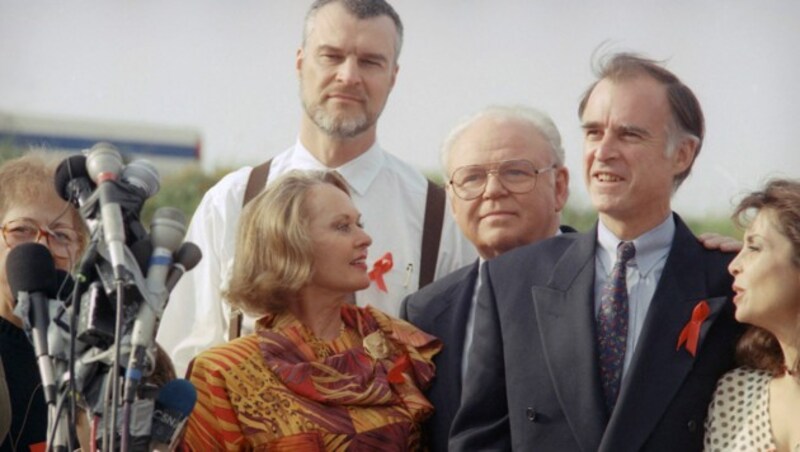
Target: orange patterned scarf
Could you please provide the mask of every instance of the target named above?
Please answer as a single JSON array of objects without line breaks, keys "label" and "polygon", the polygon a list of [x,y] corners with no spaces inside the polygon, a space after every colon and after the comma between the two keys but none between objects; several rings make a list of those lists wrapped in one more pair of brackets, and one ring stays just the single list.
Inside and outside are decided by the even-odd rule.
[{"label": "orange patterned scarf", "polygon": [[[351,406],[356,405],[366,406],[403,404],[414,413],[417,421],[428,417],[433,408],[419,391],[429,385],[434,373],[434,365],[420,356],[416,348],[432,344],[437,339],[403,322],[392,321],[388,316],[373,308],[361,309],[347,305],[342,308],[342,318],[345,328],[363,338],[362,343],[342,352],[324,356],[325,350],[314,345],[319,342],[307,328],[290,315],[269,316],[259,321],[258,333],[261,352],[270,368],[290,390],[311,400],[331,405]],[[416,391],[407,391],[409,386],[416,387]],[[405,387],[401,392],[395,385]]]}]

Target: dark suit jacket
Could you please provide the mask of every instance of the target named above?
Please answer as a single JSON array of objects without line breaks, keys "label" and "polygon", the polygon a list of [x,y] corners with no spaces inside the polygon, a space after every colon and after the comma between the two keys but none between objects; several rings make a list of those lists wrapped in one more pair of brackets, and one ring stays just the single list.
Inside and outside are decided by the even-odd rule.
[{"label": "dark suit jacket", "polygon": [[[426,442],[433,452],[447,450],[449,432],[461,399],[462,385],[461,373],[467,322],[478,273],[478,261],[472,264],[459,269],[427,286],[417,292],[406,297],[401,306],[400,316],[424,331],[441,339],[444,345],[442,352],[435,356],[436,376],[426,394],[435,408],[433,416],[426,421],[423,426]],[[575,232],[573,228],[566,226],[561,226],[562,233]]]},{"label": "dark suit jacket", "polygon": [[[704,249],[676,214],[676,232],[669,255],[649,308],[632,362],[623,380],[616,407],[610,418],[603,402],[596,352],[594,298],[596,232],[564,235],[506,253],[485,266],[476,315],[475,332],[461,406],[453,423],[450,450],[625,451],[648,450],[683,451],[701,450],[704,432],[703,423],[718,378],[733,365],[733,348],[740,329],[733,319],[733,306],[730,302],[732,279],[726,269],[732,255]],[[696,358],[682,348],[676,349],[679,333],[690,319],[695,305],[706,299],[712,312],[702,325]]]},{"label": "dark suit jacket", "polygon": [[455,271],[405,298],[401,306],[400,316],[424,331],[441,339],[444,345],[443,350],[433,358],[436,368],[436,375],[426,395],[435,408],[434,414],[423,425],[425,440],[433,451],[446,451],[450,427],[460,402],[462,385],[461,371],[464,343],[469,310],[478,273],[478,261]]}]

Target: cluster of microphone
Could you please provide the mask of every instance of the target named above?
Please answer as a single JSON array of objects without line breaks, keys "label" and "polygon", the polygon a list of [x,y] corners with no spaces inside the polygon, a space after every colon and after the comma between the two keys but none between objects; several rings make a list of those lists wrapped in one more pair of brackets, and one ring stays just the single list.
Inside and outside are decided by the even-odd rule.
[{"label": "cluster of microphone", "polygon": [[8,254],[6,264],[8,281],[16,301],[15,314],[21,318],[34,346],[48,410],[48,449],[61,451],[74,450],[74,427],[78,409],[86,411],[98,425],[91,440],[102,444],[102,450],[168,450],[175,447],[180,432],[195,404],[197,392],[187,380],[175,379],[158,388],[147,380],[156,370],[156,332],[171,291],[184,273],[195,267],[203,255],[195,244],[183,241],[186,231],[186,218],[180,210],[168,206],[155,210],[148,232],[139,220],[143,203],[160,189],[159,174],[149,161],[138,160],[125,165],[119,152],[109,143],[98,143],[85,153],[68,157],[58,167],[54,180],[57,193],[78,208],[89,232],[89,242],[72,275],[57,269],[49,250],[39,243],[27,243],[14,247]]}]

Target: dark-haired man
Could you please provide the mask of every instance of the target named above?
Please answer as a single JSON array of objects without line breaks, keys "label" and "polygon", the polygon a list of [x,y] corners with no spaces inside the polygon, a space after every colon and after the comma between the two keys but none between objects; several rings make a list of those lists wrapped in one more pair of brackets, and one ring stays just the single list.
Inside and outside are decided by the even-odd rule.
[{"label": "dark-haired man", "polygon": [[584,234],[568,234],[514,250],[488,262],[484,268],[476,313],[476,322],[461,406],[451,430],[450,450],[532,450],[553,451],[702,450],[704,417],[718,377],[732,366],[733,346],[738,330],[728,298],[731,294],[731,279],[725,268],[733,255],[704,249],[671,207],[671,196],[689,172],[702,144],[704,125],[701,107],[691,90],[659,63],[630,54],[618,54],[609,59],[581,102],[579,112],[584,132],[584,179],[600,219],[593,230]]}]

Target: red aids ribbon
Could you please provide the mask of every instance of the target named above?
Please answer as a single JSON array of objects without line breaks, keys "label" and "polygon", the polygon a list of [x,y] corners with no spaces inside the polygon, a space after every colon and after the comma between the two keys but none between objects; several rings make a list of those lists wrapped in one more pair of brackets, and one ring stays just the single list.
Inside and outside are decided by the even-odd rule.
[{"label": "red aids ribbon", "polygon": [[691,319],[684,327],[679,336],[676,349],[677,351],[685,343],[686,350],[694,357],[696,354],[702,323],[706,320],[710,312],[710,309],[705,299],[696,305],[692,313]]},{"label": "red aids ribbon", "polygon": [[411,367],[411,362],[409,357],[407,353],[404,353],[394,361],[394,365],[388,372],[387,380],[391,383],[395,384],[399,384],[404,382],[404,378],[403,373]]},{"label": "red aids ribbon", "polygon": [[378,289],[384,292],[388,292],[383,276],[385,274],[391,270],[393,266],[392,254],[388,251],[384,256],[379,259],[373,264],[373,269],[368,274],[370,280],[375,282]]}]

